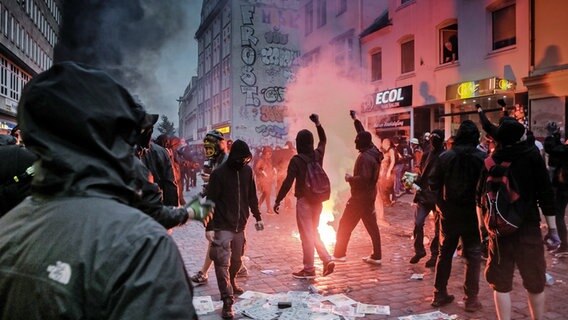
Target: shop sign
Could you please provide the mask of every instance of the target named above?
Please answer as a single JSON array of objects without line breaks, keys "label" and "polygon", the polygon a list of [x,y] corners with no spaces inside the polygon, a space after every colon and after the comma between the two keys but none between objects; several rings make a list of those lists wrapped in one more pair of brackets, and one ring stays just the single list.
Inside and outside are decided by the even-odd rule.
[{"label": "shop sign", "polygon": [[386,129],[403,127],[411,125],[410,124],[410,119],[400,119],[402,120],[396,119],[388,119],[375,125],[375,129]]},{"label": "shop sign", "polygon": [[375,93],[375,105],[380,107],[381,109],[394,108],[399,107],[408,106],[412,105],[412,85],[409,86],[401,87],[383,91]]},{"label": "shop sign", "polygon": [[485,79],[473,81],[468,81],[452,85],[446,87],[446,100],[461,100],[476,97],[495,94],[495,93],[503,91],[514,91],[516,86],[515,82],[510,80],[494,77]]},{"label": "shop sign", "polygon": [[226,126],[225,126],[215,129],[217,130],[224,134],[226,134],[230,133],[231,129],[230,131],[230,126],[228,125]]}]

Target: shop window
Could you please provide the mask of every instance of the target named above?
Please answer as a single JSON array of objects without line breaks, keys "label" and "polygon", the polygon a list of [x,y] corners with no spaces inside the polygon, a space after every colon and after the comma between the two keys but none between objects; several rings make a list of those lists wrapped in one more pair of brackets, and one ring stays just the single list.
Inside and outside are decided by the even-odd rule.
[{"label": "shop window", "polygon": [[458,40],[457,36],[458,32],[458,27],[456,23],[451,25],[447,26],[440,29],[440,64],[452,63],[458,61]]},{"label": "shop window", "polygon": [[347,0],[338,0],[338,10],[337,14],[338,16],[342,14],[347,11]]},{"label": "shop window", "polygon": [[314,2],[310,1],[306,4],[305,9],[305,35],[306,35],[310,34],[313,30],[313,3]]},{"label": "shop window", "polygon": [[401,43],[401,73],[403,74],[407,73],[412,72],[415,70],[414,58],[414,39]]},{"label": "shop window", "polygon": [[327,4],[327,0],[316,0],[317,8],[316,7],[317,13],[317,26],[318,28],[324,26],[326,23]]},{"label": "shop window", "polygon": [[383,52],[379,51],[374,53],[371,56],[371,80],[374,81],[381,80],[382,78],[382,53]]},{"label": "shop window", "polygon": [[516,44],[516,15],[515,4],[492,11],[492,49],[495,50],[514,45]]}]

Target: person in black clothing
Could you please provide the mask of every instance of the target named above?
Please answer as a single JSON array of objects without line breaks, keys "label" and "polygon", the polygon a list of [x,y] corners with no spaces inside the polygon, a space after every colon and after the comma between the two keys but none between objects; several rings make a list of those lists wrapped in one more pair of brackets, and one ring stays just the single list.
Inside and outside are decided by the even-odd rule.
[{"label": "person in black clothing", "polygon": [[413,202],[417,203],[415,215],[415,225],[413,230],[415,255],[408,261],[412,264],[418,263],[426,254],[423,242],[424,234],[424,227],[425,221],[430,211],[434,211],[435,225],[435,234],[430,244],[431,257],[426,263],[426,267],[434,267],[439,251],[439,214],[435,207],[436,198],[432,184],[431,173],[436,167],[439,156],[443,151],[444,135],[444,131],[436,129],[429,136],[430,146],[430,151],[424,154],[420,166],[419,175],[414,183],[420,188],[417,192]]},{"label": "person in black clothing", "polygon": [[437,204],[441,211],[440,225],[441,235],[440,250],[435,275],[435,291],[431,306],[440,307],[453,301],[454,296],[447,293],[447,286],[451,271],[453,255],[461,238],[463,255],[466,260],[466,269],[464,286],[465,298],[465,311],[473,312],[482,308],[478,298],[481,255],[481,243],[476,210],[476,196],[475,192],[485,156],[484,152],[476,148],[480,135],[478,128],[471,120],[465,120],[460,126],[455,137],[453,148],[441,154],[435,168],[431,171],[432,188],[439,193]]},{"label": "person in black clothing", "polygon": [[257,231],[264,228],[259,209],[255,182],[252,169],[248,164],[252,157],[249,147],[243,140],[236,140],[233,144],[227,160],[212,172],[209,181],[207,197],[215,203],[216,209],[212,220],[207,226],[207,238],[211,242],[210,257],[213,261],[219,289],[223,303],[222,318],[231,319],[234,314],[232,308],[234,301],[234,295],[243,293],[243,289],[238,286],[235,281],[236,276],[241,267],[245,243],[245,230],[250,210],[256,220]]},{"label": "person in black clothing", "polygon": [[295,179],[295,195],[297,199],[296,212],[296,217],[302,245],[304,269],[292,274],[294,278],[303,279],[310,279],[315,278],[314,255],[314,248],[324,264],[323,271],[325,277],[334,271],[335,264],[332,259],[321,239],[318,230],[319,221],[322,208],[322,203],[308,198],[306,195],[306,190],[305,178],[307,171],[307,162],[304,158],[312,159],[312,161],[317,161],[322,165],[327,141],[324,129],[319,121],[319,116],[315,114],[311,114],[309,119],[316,125],[319,141],[318,146],[314,151],[314,139],[312,134],[309,130],[305,129],[299,131],[296,137],[296,143],[298,154],[291,159],[289,163],[286,176],[275,199],[274,212],[279,214],[280,204],[290,189]]},{"label": "person in black clothing", "polygon": [[0,162],[0,218],[24,199],[31,194],[31,183],[33,171],[32,166],[37,159],[36,155],[21,145],[17,144],[18,139],[13,136],[7,135],[0,135],[0,158],[3,162]]},{"label": "person in black clothing", "polygon": [[355,111],[351,111],[351,116],[353,120],[357,134],[355,141],[356,148],[359,152],[354,168],[353,175],[345,174],[345,181],[349,183],[351,188],[351,194],[339,223],[337,234],[337,239],[333,259],[336,261],[345,261],[347,246],[352,232],[361,219],[365,227],[371,238],[373,246],[373,251],[371,255],[363,258],[363,261],[372,264],[380,264],[382,256],[380,234],[376,216],[375,205],[375,200],[377,193],[377,184],[382,154],[372,143],[372,136],[369,132],[365,131],[361,123],[356,117]]},{"label": "person in black clothing", "polygon": [[568,236],[565,218],[565,212],[568,201],[568,145],[562,143],[560,139],[560,134],[558,126],[554,122],[547,125],[548,136],[545,138],[544,145],[545,152],[549,155],[549,160],[554,164],[552,174],[552,183],[555,194],[556,214],[556,223],[560,240],[560,244],[557,248],[551,247],[557,257],[568,256]]},{"label": "person in black clothing", "polygon": [[[489,240],[489,257],[485,271],[485,277],[494,291],[494,297],[498,319],[511,319],[511,303],[510,292],[512,288],[515,265],[519,270],[523,285],[528,293],[529,303],[532,319],[542,319],[544,315],[545,298],[544,296],[546,264],[540,226],[540,215],[538,207],[540,207],[548,225],[548,233],[545,238],[549,238],[558,241],[555,218],[556,214],[554,203],[554,196],[544,161],[534,145],[527,145],[524,140],[526,128],[513,118],[505,117],[497,128],[494,137],[497,143],[497,147],[491,156],[496,163],[510,162],[509,173],[514,180],[523,203],[523,221],[516,232],[506,237],[492,235]],[[485,193],[484,188],[488,173],[485,167],[482,171],[477,190],[476,199],[480,214],[480,221],[486,210],[482,200]]]}]

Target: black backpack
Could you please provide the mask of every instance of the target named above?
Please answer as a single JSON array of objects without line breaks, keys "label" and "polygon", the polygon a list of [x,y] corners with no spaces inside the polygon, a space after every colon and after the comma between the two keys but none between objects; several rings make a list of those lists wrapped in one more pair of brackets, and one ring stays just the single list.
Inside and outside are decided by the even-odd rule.
[{"label": "black backpack", "polygon": [[319,162],[315,157],[311,159],[308,156],[301,154],[297,155],[304,161],[306,162],[307,168],[305,176],[305,190],[304,190],[306,198],[312,202],[318,202],[320,203],[329,200],[331,191],[330,181],[327,175]]},{"label": "black backpack", "polygon": [[519,228],[523,221],[524,203],[518,192],[518,188],[513,177],[510,173],[509,167],[511,163],[507,162],[496,163],[492,157],[487,157],[484,163],[488,173],[485,183],[482,204],[485,209],[483,216],[484,223],[489,233],[495,236],[507,236],[513,234]]}]

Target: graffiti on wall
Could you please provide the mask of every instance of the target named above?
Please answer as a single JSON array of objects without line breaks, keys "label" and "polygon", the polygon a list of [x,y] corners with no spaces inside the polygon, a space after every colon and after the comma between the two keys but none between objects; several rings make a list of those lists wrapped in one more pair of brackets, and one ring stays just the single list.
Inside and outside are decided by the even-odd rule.
[{"label": "graffiti on wall", "polygon": [[288,42],[288,34],[284,34],[280,32],[278,27],[274,26],[272,31],[266,32],[265,35],[265,39],[268,44],[277,44],[286,45]]},{"label": "graffiti on wall", "polygon": [[[258,88],[256,85],[256,77],[253,66],[256,61],[256,52],[255,47],[259,40],[255,35],[255,32],[253,20],[255,11],[255,6],[251,5],[243,5],[241,8],[242,23],[241,28],[241,59],[244,64],[241,70],[241,74],[240,78],[242,83],[241,88],[241,93],[245,95],[245,107],[258,107],[260,104],[260,100],[258,97]],[[249,114],[245,110],[241,110],[241,115],[246,118],[249,118]]]},{"label": "graffiti on wall", "polygon": [[268,103],[283,102],[286,88],[277,86],[272,86],[274,87],[268,87],[261,89],[261,93],[263,96],[264,100]]},{"label": "graffiti on wall", "polygon": [[283,67],[291,67],[297,57],[298,58],[300,55],[300,51],[287,49],[287,48],[272,47],[268,47],[261,50],[261,61],[266,65],[273,65]]},{"label": "graffiti on wall", "polygon": [[287,107],[282,105],[276,105],[272,106],[266,105],[264,105],[260,107],[260,121],[265,122],[274,122],[283,123],[285,117],[287,113]]},{"label": "graffiti on wall", "polygon": [[255,129],[256,132],[264,137],[272,137],[280,139],[282,139],[288,134],[288,130],[286,127],[282,127],[275,125],[260,125],[262,126],[257,126]]}]

